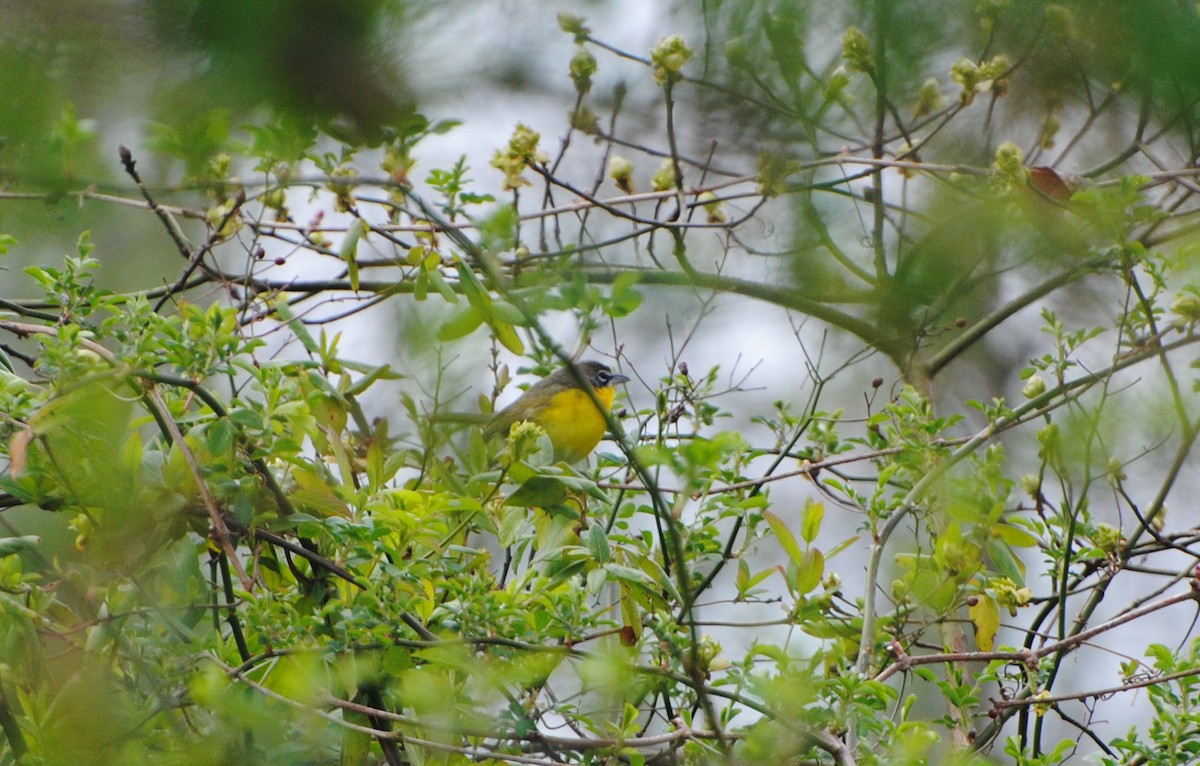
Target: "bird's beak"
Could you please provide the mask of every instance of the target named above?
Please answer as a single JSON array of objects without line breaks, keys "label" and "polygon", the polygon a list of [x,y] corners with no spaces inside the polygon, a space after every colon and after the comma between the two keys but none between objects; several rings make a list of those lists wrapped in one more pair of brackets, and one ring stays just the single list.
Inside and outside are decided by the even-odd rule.
[{"label": "bird's beak", "polygon": [[612,386],[616,386],[617,384],[629,382],[631,379],[627,376],[619,374],[613,374],[610,379],[609,384]]}]

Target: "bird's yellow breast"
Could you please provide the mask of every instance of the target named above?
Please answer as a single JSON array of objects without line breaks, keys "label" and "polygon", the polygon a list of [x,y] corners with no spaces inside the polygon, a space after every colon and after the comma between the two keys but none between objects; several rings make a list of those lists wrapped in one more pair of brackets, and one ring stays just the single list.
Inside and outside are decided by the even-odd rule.
[{"label": "bird's yellow breast", "polygon": [[[607,429],[607,420],[588,393],[576,387],[556,392],[550,402],[535,415],[534,420],[547,434],[555,448],[555,458],[569,463],[577,462],[589,455],[603,437]],[[607,411],[611,406],[616,391],[611,387],[595,389],[596,397]]]}]

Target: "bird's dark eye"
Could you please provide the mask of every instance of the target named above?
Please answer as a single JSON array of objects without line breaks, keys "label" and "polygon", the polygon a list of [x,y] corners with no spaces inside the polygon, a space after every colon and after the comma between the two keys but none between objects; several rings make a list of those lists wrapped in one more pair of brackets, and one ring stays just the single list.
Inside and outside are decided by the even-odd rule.
[{"label": "bird's dark eye", "polygon": [[595,377],[597,387],[604,387],[608,385],[612,377],[612,376],[608,371],[602,370],[598,370]]}]

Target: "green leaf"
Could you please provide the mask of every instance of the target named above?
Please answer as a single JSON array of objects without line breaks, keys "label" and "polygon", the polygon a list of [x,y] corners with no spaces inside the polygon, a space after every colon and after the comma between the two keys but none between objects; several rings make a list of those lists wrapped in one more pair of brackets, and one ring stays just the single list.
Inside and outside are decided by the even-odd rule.
[{"label": "green leaf", "polygon": [[364,391],[377,380],[397,380],[404,379],[404,375],[392,371],[389,365],[377,366],[369,366],[358,363],[341,360],[343,366],[352,370],[366,373],[364,377],[355,382],[343,392],[345,396],[356,396]]},{"label": "green leaf", "polygon": [[997,540],[990,540],[985,543],[984,548],[997,571],[1002,575],[1010,579],[1019,586],[1024,586],[1025,564],[1013,552],[1008,546]]},{"label": "green leaf", "polygon": [[647,589],[655,589],[660,585],[646,573],[638,569],[614,563],[604,564],[604,569],[613,580],[629,585]]},{"label": "green leaf", "polygon": [[234,426],[228,418],[219,418],[211,423],[206,430],[206,448],[211,455],[222,456],[228,453],[232,446],[235,433]]},{"label": "green leaf", "polygon": [[451,119],[440,119],[433,123],[429,129],[430,134],[446,134],[456,127],[462,124],[462,121]]},{"label": "green leaf", "polygon": [[527,519],[527,513],[524,509],[514,506],[507,506],[500,511],[501,517],[499,526],[497,530],[497,535],[499,544],[506,547],[514,544],[518,540],[518,535]]},{"label": "green leaf", "polygon": [[783,13],[763,14],[762,24],[771,49],[770,57],[778,66],[783,82],[794,88],[801,77],[805,61],[804,36],[796,28],[797,17],[802,13],[793,6],[783,5]]},{"label": "green leaf", "polygon": [[438,330],[437,337],[439,341],[446,342],[461,339],[474,331],[484,323],[484,312],[474,305],[466,305],[455,311],[452,315]]},{"label": "green leaf", "polygon": [[513,327],[511,325],[492,322],[490,326],[495,334],[497,340],[507,349],[518,356],[522,356],[525,352],[525,348],[523,343]]},{"label": "green leaf", "polygon": [[454,291],[446,281],[438,268],[430,268],[426,269],[422,269],[421,274],[425,276],[434,288],[448,303],[457,304],[459,300],[459,296]]},{"label": "green leaf", "polygon": [[803,595],[811,592],[817,588],[824,575],[824,556],[818,548],[810,548],[804,554],[802,560],[797,567],[795,582],[797,593]]},{"label": "green leaf", "polygon": [[1038,546],[1038,541],[1036,537],[1027,531],[1018,527],[1008,524],[1001,523],[995,525],[991,528],[991,532],[997,536],[1005,543],[1013,547],[1022,548],[1032,548]]},{"label": "green leaf", "polygon": [[736,586],[738,590],[738,598],[744,598],[749,596],[754,588],[777,570],[773,568],[766,569],[753,574],[750,573],[749,565],[745,559],[741,558],[738,562],[738,570],[736,578]]},{"label": "green leaf", "polygon": [[838,554],[854,545],[859,540],[859,536],[856,535],[843,541],[833,548],[827,556],[828,559],[831,559]]},{"label": "green leaf", "polygon": [[413,297],[415,301],[422,302],[426,300],[428,293],[428,288],[430,279],[428,270],[421,269],[417,272],[412,280],[413,290]]},{"label": "green leaf", "polygon": [[1161,644],[1155,644],[1148,645],[1145,651],[1146,656],[1153,659],[1155,668],[1163,672],[1171,672],[1175,669],[1176,661],[1175,654],[1172,649]]},{"label": "green leaf", "polygon": [[626,271],[619,274],[613,282],[612,288],[612,292],[614,296],[628,292],[640,281],[640,274],[635,271]]},{"label": "green leaf", "polygon": [[823,502],[807,499],[805,505],[801,522],[801,536],[806,542],[811,544],[815,539],[819,532],[825,511]]},{"label": "green leaf", "polygon": [[632,271],[622,272],[614,281],[610,295],[610,300],[607,312],[610,316],[619,318],[632,313],[643,303],[644,296],[632,287],[639,282],[640,275]]},{"label": "green leaf", "polygon": [[593,524],[589,527],[585,540],[586,544],[594,559],[599,563],[603,564],[609,562],[612,557],[612,552],[605,532],[602,526],[598,524]]},{"label": "green leaf", "polygon": [[785,523],[777,516],[769,511],[763,511],[764,515],[768,521],[779,543],[791,561],[797,565],[801,565],[804,557],[796,539]]},{"label": "green leaf", "polygon": [[460,283],[463,293],[469,303],[482,309],[487,309],[492,304],[492,298],[487,292],[470,266],[460,259],[456,263]]},{"label": "green leaf", "polygon": [[541,475],[535,475],[527,480],[505,500],[505,505],[544,508],[561,505],[566,499],[568,495],[568,486],[556,477]]},{"label": "green leaf", "polygon": [[598,594],[603,586],[608,581],[608,574],[603,568],[596,568],[588,572],[586,578],[586,586],[589,593],[594,594]]},{"label": "green leaf", "polygon": [[320,356],[320,347],[302,322],[293,314],[284,297],[280,297],[273,302],[273,311],[282,318],[296,338],[300,340],[306,351],[314,355]]},{"label": "green leaf", "polygon": [[526,315],[520,311],[517,307],[506,301],[500,300],[495,300],[490,307],[489,316],[500,322],[518,326],[530,326],[533,324]]},{"label": "green leaf", "polygon": [[239,407],[231,410],[228,414],[229,421],[238,426],[251,429],[260,430],[264,428],[264,423],[261,413],[254,410],[243,407]]}]

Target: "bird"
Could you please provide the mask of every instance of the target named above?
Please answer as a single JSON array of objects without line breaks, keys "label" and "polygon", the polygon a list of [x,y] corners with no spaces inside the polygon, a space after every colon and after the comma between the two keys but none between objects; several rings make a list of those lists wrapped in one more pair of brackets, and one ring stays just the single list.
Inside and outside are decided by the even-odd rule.
[{"label": "bird", "polygon": [[[483,434],[486,440],[506,433],[516,424],[525,421],[532,421],[546,433],[552,443],[555,461],[575,463],[587,457],[603,437],[608,427],[607,415],[615,395],[614,386],[629,381],[630,377],[615,373],[605,364],[595,361],[585,361],[563,366],[530,387],[516,401],[499,411],[485,426]],[[581,379],[588,381],[595,395],[595,400],[581,384]]]}]

